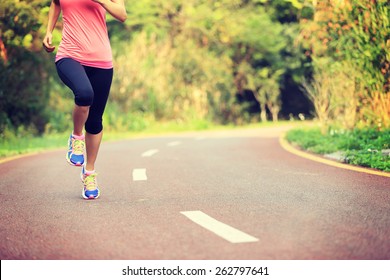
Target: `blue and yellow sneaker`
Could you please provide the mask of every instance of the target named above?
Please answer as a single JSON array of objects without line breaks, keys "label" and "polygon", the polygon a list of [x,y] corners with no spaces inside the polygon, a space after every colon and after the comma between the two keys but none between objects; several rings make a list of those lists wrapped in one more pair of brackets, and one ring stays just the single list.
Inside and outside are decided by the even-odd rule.
[{"label": "blue and yellow sneaker", "polygon": [[94,171],[86,171],[84,164],[81,173],[81,179],[83,183],[84,187],[83,186],[82,197],[85,199],[96,199],[99,197],[100,193],[97,182],[97,173]]},{"label": "blue and yellow sneaker", "polygon": [[74,166],[79,166],[83,165],[84,161],[85,140],[85,135],[79,136],[71,134],[68,141],[68,151],[66,154],[66,159],[68,163]]}]

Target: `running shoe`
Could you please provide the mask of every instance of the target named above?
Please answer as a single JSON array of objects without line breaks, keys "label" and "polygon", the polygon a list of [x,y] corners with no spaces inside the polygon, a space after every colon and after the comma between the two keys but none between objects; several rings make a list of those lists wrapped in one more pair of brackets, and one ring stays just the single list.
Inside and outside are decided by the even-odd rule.
[{"label": "running shoe", "polygon": [[72,134],[71,134],[68,141],[68,151],[66,154],[66,159],[68,163],[74,166],[81,166],[84,162],[85,139],[84,135],[80,136],[76,136]]},{"label": "running shoe", "polygon": [[83,183],[83,187],[82,196],[85,199],[96,199],[100,196],[100,191],[97,184],[97,174],[95,171],[89,172],[86,171],[84,165],[83,166],[81,173],[81,179]]}]

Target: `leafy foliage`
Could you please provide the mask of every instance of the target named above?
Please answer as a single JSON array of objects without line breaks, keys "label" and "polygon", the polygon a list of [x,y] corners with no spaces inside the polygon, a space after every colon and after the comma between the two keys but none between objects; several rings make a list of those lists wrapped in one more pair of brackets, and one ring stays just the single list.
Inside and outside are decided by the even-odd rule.
[{"label": "leafy foliage", "polygon": [[[386,128],[390,127],[390,76],[390,50],[389,46],[390,26],[390,14],[388,0],[345,0],[343,1],[317,1],[316,5],[311,7],[314,8],[313,19],[302,19],[303,30],[301,34],[302,42],[306,45],[314,62],[315,69],[320,72],[328,72],[332,69],[334,64],[348,65],[352,66],[353,72],[352,77],[346,77],[348,82],[355,84],[355,93],[350,95],[355,101],[355,112],[350,111],[351,114],[357,114],[354,123],[347,125],[351,127],[358,125],[373,126],[380,128]],[[345,69],[340,68],[336,75],[342,74]],[[338,95],[338,90],[332,95]]]},{"label": "leafy foliage", "polygon": [[[262,104],[262,119],[267,120],[267,111],[271,112],[276,121],[282,104],[280,96],[285,74],[293,75],[295,70],[303,68],[302,58],[296,50],[287,48],[299,30],[290,24],[285,26],[278,21],[277,17],[271,18],[269,14],[276,14],[277,10],[268,1],[207,0],[161,1],[142,1],[129,5],[129,21],[125,29],[132,33],[131,37],[124,37],[116,54],[116,76],[111,100],[120,104],[124,112],[130,110],[139,110],[152,113],[156,119],[168,119],[209,118],[221,123],[233,122],[238,123],[242,122],[245,105],[241,106],[236,102],[236,94],[243,95],[249,91],[262,93],[257,102]],[[273,82],[269,83],[267,77],[257,77],[265,71],[272,73]],[[282,1],[285,7],[292,7],[290,3]]]},{"label": "leafy foliage", "polygon": [[[343,5],[335,4],[341,1],[261,0],[242,1],[236,0],[141,0],[137,1],[126,1],[128,20],[122,25],[108,15],[108,24],[115,61],[115,76],[109,104],[116,110],[107,111],[107,120],[116,120],[120,124],[131,118],[140,125],[118,125],[118,129],[131,129],[148,124],[139,122],[139,118],[159,120],[179,120],[183,122],[195,119],[205,119],[220,123],[242,123],[261,120],[278,120],[284,107],[284,118],[289,115],[291,109],[285,106],[284,102],[294,100],[296,94],[290,87],[297,87],[306,78],[313,78],[313,64],[315,73],[327,73],[339,84],[352,67],[356,73],[347,76],[349,86],[332,87],[334,92],[332,99],[334,108],[331,115],[336,116],[335,121],[348,128],[365,125],[387,127],[390,122],[388,85],[389,55],[388,41],[389,31],[389,11],[385,0],[372,1],[364,0],[345,0]],[[50,1],[26,0],[3,0],[0,5],[0,71],[0,134],[6,127],[16,129],[21,126],[37,133],[68,130],[72,103],[71,95],[58,79],[52,64],[53,56],[42,52],[41,41],[45,28]],[[54,44],[59,44],[61,23],[54,35]],[[307,3],[318,3],[314,7]]]},{"label": "leafy foliage", "polygon": [[41,133],[45,130],[45,126],[49,118],[47,109],[48,99],[48,91],[47,82],[48,77],[42,57],[42,55],[35,53],[40,49],[39,28],[41,24],[41,8],[48,2],[36,1],[21,1],[5,0],[1,2],[0,41],[0,72],[2,73],[0,77],[0,133],[7,127],[32,126],[33,131]]},{"label": "leafy foliage", "polygon": [[[209,119],[219,123],[242,123],[253,119],[247,111],[248,105],[237,102],[237,94],[243,96],[249,92],[262,92],[262,97],[251,102],[262,103],[263,121],[268,118],[268,112],[272,112],[273,119],[277,120],[281,106],[280,94],[283,89],[284,75],[294,76],[296,83],[300,79],[303,67],[302,54],[292,43],[298,31],[296,2],[281,0],[276,1],[258,0],[249,1],[227,0],[190,0],[186,1],[172,0],[142,0],[134,2],[127,1],[128,20],[123,26],[108,15],[108,25],[114,54],[116,75],[110,100],[124,117],[133,112],[159,120],[179,119],[183,121],[191,119]],[[5,0],[1,2],[0,65],[2,71],[1,84],[1,129],[8,127],[30,126],[38,131],[58,132],[69,128],[69,111],[71,104],[71,95],[63,96],[67,91],[57,77],[52,64],[53,57],[42,52],[41,41],[45,28],[50,1],[24,0]],[[261,79],[253,78],[267,71],[275,77],[270,88],[266,76]],[[61,22],[53,38],[55,46],[59,43]]]}]

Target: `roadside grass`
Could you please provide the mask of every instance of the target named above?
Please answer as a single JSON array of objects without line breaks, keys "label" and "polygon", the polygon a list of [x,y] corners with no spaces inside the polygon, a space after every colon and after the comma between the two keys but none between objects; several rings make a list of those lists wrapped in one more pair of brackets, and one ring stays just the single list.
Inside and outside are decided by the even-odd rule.
[{"label": "roadside grass", "polygon": [[[105,127],[103,142],[153,136],[166,135],[171,133],[212,130],[240,129],[283,125],[290,122],[286,122],[282,121],[275,124],[271,122],[263,123],[255,123],[241,126],[229,125],[217,125],[205,120],[196,120],[189,122],[172,121],[168,122],[149,122],[146,126],[141,129],[133,130],[122,130],[122,131],[111,129],[109,126]],[[19,129],[17,133],[12,133],[8,131],[0,135],[0,159],[16,156],[29,153],[33,153],[56,149],[59,148],[66,148],[67,140],[69,136],[69,132],[63,133],[53,133],[47,134],[37,137],[27,131]]]},{"label": "roadside grass", "polygon": [[351,131],[345,130],[330,129],[326,135],[322,134],[319,128],[313,127],[301,127],[289,131],[286,136],[286,140],[302,149],[313,153],[325,155],[337,153],[340,161],[354,165],[372,168],[388,172],[390,172],[390,157],[389,153],[390,145],[390,129],[380,131],[373,129],[355,129]]},{"label": "roadside grass", "polygon": [[53,149],[60,147],[65,147],[67,139],[70,135],[62,133],[63,134],[54,134],[37,137],[26,135],[21,136],[17,135],[11,138],[4,139],[0,139],[0,159],[1,159],[18,155],[43,151]]}]

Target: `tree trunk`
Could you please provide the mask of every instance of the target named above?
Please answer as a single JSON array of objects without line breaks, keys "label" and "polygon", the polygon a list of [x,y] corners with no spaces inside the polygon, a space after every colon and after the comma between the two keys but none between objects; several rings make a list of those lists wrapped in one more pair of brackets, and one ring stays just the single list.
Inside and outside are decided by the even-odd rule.
[{"label": "tree trunk", "polygon": [[261,104],[260,107],[261,107],[260,118],[262,122],[266,122],[267,120],[266,108],[265,104]]},{"label": "tree trunk", "polygon": [[272,118],[273,122],[278,122],[278,116],[280,109],[280,107],[276,105],[275,105],[271,107]]}]

